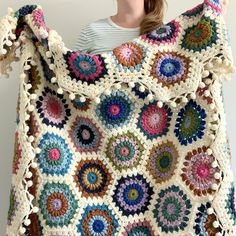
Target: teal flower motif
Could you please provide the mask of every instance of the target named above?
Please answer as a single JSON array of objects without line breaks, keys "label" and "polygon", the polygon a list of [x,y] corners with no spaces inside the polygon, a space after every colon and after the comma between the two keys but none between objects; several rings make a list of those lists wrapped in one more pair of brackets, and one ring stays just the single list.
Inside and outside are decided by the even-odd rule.
[{"label": "teal flower motif", "polygon": [[38,146],[41,150],[41,152],[35,156],[39,164],[40,169],[42,169],[42,172],[48,175],[65,175],[67,172],[70,166],[72,159],[72,155],[68,146],[63,138],[56,134],[46,133],[42,136],[42,137]]}]

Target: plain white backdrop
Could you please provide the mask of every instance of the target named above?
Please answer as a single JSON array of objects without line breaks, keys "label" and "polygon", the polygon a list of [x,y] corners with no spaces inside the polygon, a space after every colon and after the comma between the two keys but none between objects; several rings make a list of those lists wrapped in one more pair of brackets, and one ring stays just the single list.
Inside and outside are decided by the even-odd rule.
[{"label": "plain white backdrop", "polygon": [[[79,34],[82,27],[89,22],[112,15],[116,13],[116,0],[101,0],[97,1],[93,0],[40,0],[36,1],[16,0],[0,0],[0,18],[7,12],[7,7],[11,7],[15,10],[26,4],[38,4],[43,7],[46,21],[49,27],[56,30],[62,37],[67,47],[72,49],[75,48],[76,39]],[[11,169],[13,156],[14,138],[16,111],[16,103],[19,81],[18,65],[15,65],[12,73],[9,79],[1,79],[0,82],[0,235],[5,235],[5,229],[7,217],[7,213],[9,204],[9,197],[11,178]],[[235,104],[236,100],[236,75],[234,74],[231,82],[224,82],[224,92],[227,127],[231,146],[233,163],[232,164],[236,181],[236,108]],[[186,10],[188,10],[204,0],[167,0],[168,4],[168,8],[166,13],[165,22],[167,22]],[[232,43],[236,41],[235,13],[236,5],[236,0],[230,0],[228,11],[225,16]],[[232,47],[234,56],[236,59],[236,43]]]}]

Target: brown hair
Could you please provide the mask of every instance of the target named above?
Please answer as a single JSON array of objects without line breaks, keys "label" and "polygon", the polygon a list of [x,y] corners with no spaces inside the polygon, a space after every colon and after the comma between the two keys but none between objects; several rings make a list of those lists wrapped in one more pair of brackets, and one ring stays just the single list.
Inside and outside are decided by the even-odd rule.
[{"label": "brown hair", "polygon": [[160,26],[163,22],[166,1],[164,0],[144,0],[144,7],[146,15],[142,21],[140,25],[140,34],[144,34],[152,31]]}]

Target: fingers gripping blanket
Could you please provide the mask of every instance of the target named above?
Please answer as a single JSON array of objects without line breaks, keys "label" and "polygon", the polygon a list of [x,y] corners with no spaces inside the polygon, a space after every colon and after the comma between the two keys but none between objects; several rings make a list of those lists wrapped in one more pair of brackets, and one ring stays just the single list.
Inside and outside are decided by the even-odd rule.
[{"label": "fingers gripping blanket", "polygon": [[142,35],[103,54],[86,54],[67,49],[57,32],[49,28],[45,23],[42,8],[37,5],[27,5],[14,12],[10,8],[8,13],[0,22],[0,73],[7,76],[11,70],[10,62],[19,61],[21,70],[17,112],[11,191],[6,235],[49,236],[133,236],[137,235],[154,236],[188,236],[192,235],[207,236],[231,236],[236,235],[235,189],[231,167],[231,154],[227,135],[222,90],[223,79],[229,78],[234,70],[232,55],[227,32],[219,1],[215,0],[207,0],[153,31]]}]

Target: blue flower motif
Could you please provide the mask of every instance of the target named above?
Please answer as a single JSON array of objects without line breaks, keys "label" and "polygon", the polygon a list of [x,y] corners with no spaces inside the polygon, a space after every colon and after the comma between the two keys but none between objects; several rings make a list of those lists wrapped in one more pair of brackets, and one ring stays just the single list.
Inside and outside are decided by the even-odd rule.
[{"label": "blue flower motif", "polygon": [[35,156],[39,164],[40,169],[42,169],[42,172],[48,175],[65,175],[67,172],[71,163],[72,159],[72,155],[68,146],[63,138],[55,134],[47,133],[45,133],[42,137],[38,146],[41,150],[41,152]]},{"label": "blue flower motif", "polygon": [[81,234],[81,236],[111,236],[115,236],[119,229],[118,230],[119,224],[116,215],[109,209],[107,205],[103,204],[102,206],[101,204],[97,205],[94,204],[90,206],[85,207],[82,217],[77,226],[77,232]]},{"label": "blue flower motif", "polygon": [[125,216],[143,213],[145,213],[148,208],[153,193],[153,189],[148,182],[144,179],[142,175],[136,174],[138,175],[127,176],[129,177],[123,177],[118,180],[118,183],[114,192],[113,199],[116,204]]},{"label": "blue flower motif", "polygon": [[105,126],[110,129],[119,127],[128,124],[130,120],[134,110],[134,105],[127,95],[124,93],[120,91],[113,91],[110,96],[102,95],[101,97],[101,101],[98,105],[96,109],[96,113],[97,115]]}]

